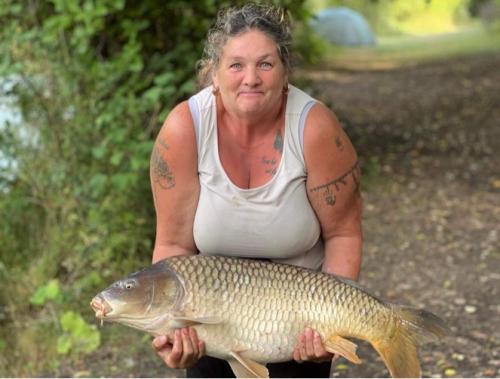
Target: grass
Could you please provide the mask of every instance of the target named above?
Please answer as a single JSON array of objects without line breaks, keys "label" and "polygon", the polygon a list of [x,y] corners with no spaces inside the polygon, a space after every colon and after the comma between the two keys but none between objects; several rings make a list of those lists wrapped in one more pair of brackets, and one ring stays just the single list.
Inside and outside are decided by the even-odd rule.
[{"label": "grass", "polygon": [[500,51],[500,31],[492,32],[477,24],[456,31],[452,33],[417,36],[408,35],[395,37],[379,37],[375,47],[342,48],[338,47],[330,47],[325,56],[322,68],[376,69],[387,69],[410,64],[414,64],[460,56],[476,54],[493,51]]}]

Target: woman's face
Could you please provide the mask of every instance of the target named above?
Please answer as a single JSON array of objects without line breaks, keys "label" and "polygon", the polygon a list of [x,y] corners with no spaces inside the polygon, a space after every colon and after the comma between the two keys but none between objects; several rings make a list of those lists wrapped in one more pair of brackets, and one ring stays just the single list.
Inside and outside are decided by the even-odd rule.
[{"label": "woman's face", "polygon": [[261,115],[277,109],[281,104],[283,97],[283,90],[288,82],[287,72],[278,54],[276,43],[262,32],[255,30],[250,30],[240,35],[230,38],[223,47],[222,54],[213,75],[213,85],[219,89],[225,108],[232,111],[241,116]]}]

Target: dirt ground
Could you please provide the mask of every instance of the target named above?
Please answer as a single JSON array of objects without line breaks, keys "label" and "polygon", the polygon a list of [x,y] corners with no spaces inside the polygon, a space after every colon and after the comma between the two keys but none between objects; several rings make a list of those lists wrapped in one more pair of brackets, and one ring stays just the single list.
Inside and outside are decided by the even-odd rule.
[{"label": "dirt ground", "polygon": [[[430,63],[384,71],[338,70],[313,73],[314,80],[307,90],[330,105],[341,121],[358,151],[364,175],[363,193],[365,245],[361,284],[384,299],[427,309],[444,318],[451,328],[452,335],[439,342],[425,345],[419,350],[424,377],[500,377],[500,261],[500,53]],[[133,356],[125,357],[117,351],[100,357],[100,369],[73,371],[71,376],[183,376],[183,371],[167,370],[152,353],[147,341],[143,339],[144,347]],[[337,361],[333,377],[383,377],[389,375],[381,360],[368,344],[361,342],[359,352],[363,365],[355,366],[343,360]]]},{"label": "dirt ground", "polygon": [[[387,71],[336,71],[317,76],[313,86],[316,94],[334,109],[356,147],[365,173],[364,202],[364,222],[365,244],[361,283],[385,299],[425,308],[445,318],[453,334],[440,342],[422,346],[420,352],[423,374],[428,377],[500,377],[500,371],[500,152],[500,53],[430,63]],[[387,372],[374,351],[363,343],[359,354],[366,364],[355,367],[342,361],[333,376],[361,377],[386,376]]]}]

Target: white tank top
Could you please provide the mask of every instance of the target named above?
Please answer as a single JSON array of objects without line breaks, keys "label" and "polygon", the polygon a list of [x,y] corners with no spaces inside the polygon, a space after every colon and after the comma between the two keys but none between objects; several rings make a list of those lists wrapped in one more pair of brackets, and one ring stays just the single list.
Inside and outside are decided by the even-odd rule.
[{"label": "white tank top", "polygon": [[269,259],[276,262],[286,263],[317,270],[321,267],[324,257],[324,251],[319,222],[307,198],[305,161],[303,155],[303,130],[307,113],[316,102],[313,98],[294,86],[290,86],[286,106],[284,142],[280,164],[273,178],[265,184],[256,188],[244,189],[236,186],[227,175],[221,163],[218,148],[216,102],[210,86],[191,97],[188,102],[194,122],[197,142],[200,195],[195,217],[193,230],[195,242],[200,254]]}]

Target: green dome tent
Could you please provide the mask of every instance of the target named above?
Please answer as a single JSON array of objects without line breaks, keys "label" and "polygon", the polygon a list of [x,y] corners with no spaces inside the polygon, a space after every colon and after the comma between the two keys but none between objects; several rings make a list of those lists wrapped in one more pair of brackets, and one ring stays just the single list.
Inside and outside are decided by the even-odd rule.
[{"label": "green dome tent", "polygon": [[336,44],[350,46],[369,46],[375,44],[375,38],[374,34],[365,18],[359,13],[347,7],[334,7],[324,9],[318,12],[311,21],[311,26],[316,33],[331,43]]}]

